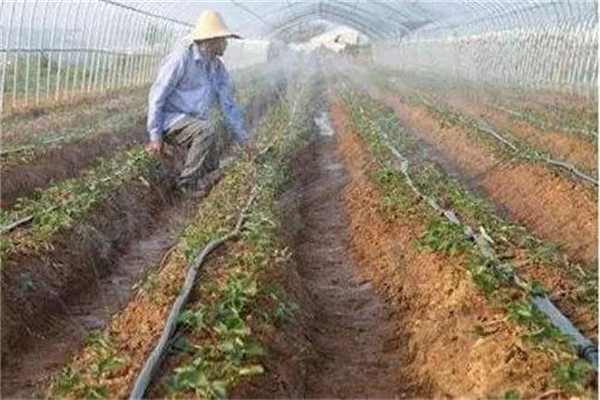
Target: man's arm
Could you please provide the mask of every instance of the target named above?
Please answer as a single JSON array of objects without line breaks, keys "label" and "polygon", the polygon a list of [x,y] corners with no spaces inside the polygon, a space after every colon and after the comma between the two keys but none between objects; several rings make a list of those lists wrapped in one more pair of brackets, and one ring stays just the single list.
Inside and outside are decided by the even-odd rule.
[{"label": "man's arm", "polygon": [[236,141],[241,144],[245,142],[248,138],[248,134],[244,128],[244,123],[242,115],[231,93],[228,73],[227,73],[223,64],[221,63],[219,67],[218,84],[218,91],[219,101],[227,122],[234,134]]},{"label": "man's arm", "polygon": [[181,52],[177,51],[170,54],[163,62],[160,68],[156,79],[149,92],[148,105],[148,114],[147,127],[151,142],[162,142],[163,136],[164,113],[163,109],[166,100],[183,76],[184,70],[184,58]]}]

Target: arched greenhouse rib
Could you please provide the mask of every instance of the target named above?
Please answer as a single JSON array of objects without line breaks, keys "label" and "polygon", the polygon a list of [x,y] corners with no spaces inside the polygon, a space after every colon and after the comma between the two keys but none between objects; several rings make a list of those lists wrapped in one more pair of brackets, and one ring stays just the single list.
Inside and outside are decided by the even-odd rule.
[{"label": "arched greenhouse rib", "polygon": [[505,1],[353,0],[263,1],[3,0],[0,4],[0,196],[2,397],[11,398],[534,398],[595,398],[598,390],[598,1]]}]

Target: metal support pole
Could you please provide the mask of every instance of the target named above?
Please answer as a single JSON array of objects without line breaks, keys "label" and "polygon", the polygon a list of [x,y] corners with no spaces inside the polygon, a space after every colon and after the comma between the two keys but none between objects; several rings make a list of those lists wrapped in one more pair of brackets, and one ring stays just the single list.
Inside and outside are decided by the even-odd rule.
[{"label": "metal support pole", "polygon": [[[25,104],[28,104],[29,100],[29,83],[30,79],[31,57],[31,52],[32,51],[28,51],[26,55],[26,64],[24,96]],[[29,23],[29,31],[27,47],[30,50],[32,49],[32,40],[34,23],[33,23],[37,8],[38,4],[38,0],[35,0],[31,9]]]},{"label": "metal support pole", "polygon": [[[109,84],[112,90],[113,89],[118,87],[118,81],[117,81],[119,69],[119,65],[121,54],[122,40],[121,31],[115,33],[115,41],[113,46],[112,46],[115,51],[116,52],[112,55],[112,59],[110,75],[110,82]],[[126,16],[126,11],[121,9],[119,12],[118,22],[117,26],[119,27],[123,26]]]},{"label": "metal support pole", "polygon": [[83,51],[84,55],[82,65],[79,64],[80,54],[78,52],[77,63],[80,74],[79,72],[75,76],[73,87],[76,88],[77,86],[77,77],[81,75],[81,84],[79,89],[80,93],[85,93],[85,86],[86,78],[89,73],[89,59],[90,61],[89,51],[91,44],[92,27],[92,23],[97,7],[98,3],[93,3],[96,7],[92,7],[92,3],[86,9],[86,13],[84,25],[84,41],[85,47]]},{"label": "metal support pole", "polygon": [[[60,4],[56,3],[58,4],[54,4],[54,17],[53,21],[52,28],[50,43],[49,47],[54,47],[56,35],[58,19],[59,12],[60,8]],[[45,96],[47,100],[50,96],[52,67],[53,61],[50,53],[48,56],[48,61],[46,79],[46,91]]]},{"label": "metal support pole", "polygon": [[[8,51],[6,51],[3,56],[2,71],[0,79],[0,117],[4,111],[5,92],[5,88],[6,76],[8,68]],[[14,15],[16,6],[16,2],[13,2],[11,8],[9,20],[8,29],[6,33],[5,48],[8,49],[11,43]],[[0,7],[2,6],[0,3]]]},{"label": "metal support pole", "polygon": [[57,73],[56,82],[55,96],[54,97],[57,102],[60,98],[60,88],[62,68],[63,55],[63,51],[65,47],[66,38],[68,33],[68,27],[70,15],[72,11],[72,7],[73,3],[69,2],[65,12],[66,18],[64,18],[64,23],[63,34],[60,46],[60,50],[58,57]]},{"label": "metal support pole", "polygon": [[88,84],[87,92],[90,93],[94,90],[97,82],[99,71],[100,61],[99,63],[100,56],[101,46],[100,46],[103,35],[103,27],[105,16],[105,11],[108,6],[108,3],[101,2],[100,5],[100,10],[95,14],[94,29],[95,27],[94,42],[92,46],[92,64],[91,66],[92,72],[89,77]]},{"label": "metal support pole", "polygon": [[[80,53],[78,50],[75,61],[75,54],[70,52],[69,56],[66,74],[65,81],[68,92],[68,98],[71,99],[74,97],[75,91],[75,84],[74,82],[78,67],[79,67],[79,57]],[[80,15],[81,7],[84,3],[80,1],[77,4],[72,30],[75,37],[78,37],[77,32],[77,25],[80,19]],[[73,75],[71,78],[71,71],[73,68]]]},{"label": "metal support pole", "polygon": [[[20,55],[18,51],[15,54],[13,79],[12,96],[12,100],[13,108],[17,108],[17,92],[19,81],[18,83],[19,69],[19,63]],[[19,48],[21,47],[21,38],[23,35],[23,29],[25,17],[26,2],[23,1],[21,9],[19,31],[18,32],[16,47]]]},{"label": "metal support pole", "polygon": [[117,30],[122,26],[117,22],[121,21],[117,17],[119,11],[115,6],[112,10],[109,20],[109,25],[107,29],[107,35],[104,46],[107,50],[103,57],[102,70],[102,78],[100,84],[100,91],[103,92],[106,90],[110,89],[110,78],[112,71],[112,62],[116,46],[117,48],[115,38],[117,35]]},{"label": "metal support pole", "polygon": [[100,72],[96,78],[94,88],[101,93],[103,93],[105,89],[105,80],[107,73],[107,61],[111,54],[113,50],[113,48],[109,46],[109,41],[113,32],[115,25],[115,14],[117,10],[114,6],[113,8],[107,11],[108,15],[107,20],[108,18],[107,24],[109,25],[103,27],[103,37],[101,41],[101,60],[99,60],[98,67]]}]

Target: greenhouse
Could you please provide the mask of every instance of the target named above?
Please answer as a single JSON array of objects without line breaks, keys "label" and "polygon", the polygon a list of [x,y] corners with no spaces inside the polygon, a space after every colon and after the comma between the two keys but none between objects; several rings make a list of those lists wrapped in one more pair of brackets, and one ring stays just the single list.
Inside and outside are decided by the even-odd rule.
[{"label": "greenhouse", "polygon": [[598,1],[541,0],[517,1],[344,0],[268,1],[1,0],[0,5],[0,52],[1,396],[5,398],[445,398],[598,398]]}]

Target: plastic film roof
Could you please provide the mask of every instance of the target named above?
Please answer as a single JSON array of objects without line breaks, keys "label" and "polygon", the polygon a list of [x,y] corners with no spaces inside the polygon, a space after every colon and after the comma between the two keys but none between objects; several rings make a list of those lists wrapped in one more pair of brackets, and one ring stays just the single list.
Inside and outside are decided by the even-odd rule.
[{"label": "plastic film roof", "polygon": [[558,14],[564,16],[566,12],[576,18],[590,12],[590,2],[574,1],[436,1],[362,1],[358,0],[300,1],[280,1],[274,2],[233,0],[221,2],[166,0],[155,2],[143,2],[127,0],[118,0],[113,3],[118,3],[150,13],[175,20],[185,24],[193,24],[200,13],[204,10],[211,9],[221,12],[227,23],[233,29],[250,38],[268,37],[276,33],[313,20],[326,20],[337,24],[350,26],[374,39],[386,39],[402,37],[413,32],[433,30],[449,27],[461,27],[487,19],[492,24],[495,19],[512,15],[522,23],[524,18],[551,19]]}]

